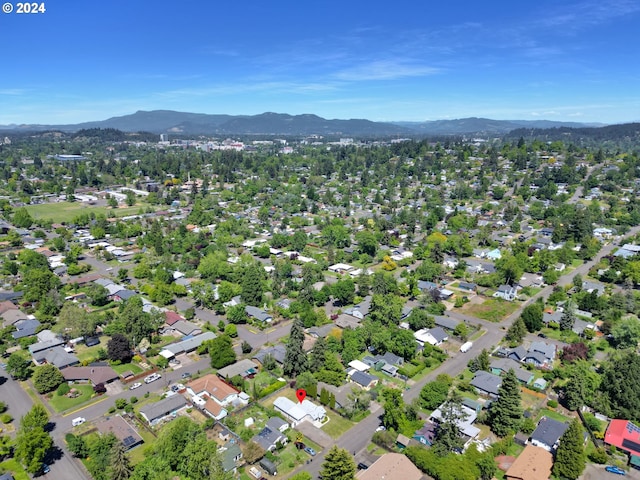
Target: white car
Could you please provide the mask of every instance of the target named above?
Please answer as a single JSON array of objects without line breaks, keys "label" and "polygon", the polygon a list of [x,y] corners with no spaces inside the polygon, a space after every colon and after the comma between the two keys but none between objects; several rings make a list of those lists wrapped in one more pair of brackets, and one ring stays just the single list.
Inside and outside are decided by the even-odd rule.
[{"label": "white car", "polygon": [[77,417],[72,420],[72,426],[75,427],[81,425],[86,422],[86,419],[83,417]]},{"label": "white car", "polygon": [[134,390],[142,386],[142,383],[138,382],[132,384],[129,389],[132,390]]},{"label": "white car", "polygon": [[150,375],[146,377],[145,376],[144,382],[148,384],[149,383],[151,383],[161,378],[161,375],[157,373],[154,373]]},{"label": "white car", "polygon": [[387,429],[382,425],[380,425],[380,426],[376,428],[376,432],[384,431]]}]

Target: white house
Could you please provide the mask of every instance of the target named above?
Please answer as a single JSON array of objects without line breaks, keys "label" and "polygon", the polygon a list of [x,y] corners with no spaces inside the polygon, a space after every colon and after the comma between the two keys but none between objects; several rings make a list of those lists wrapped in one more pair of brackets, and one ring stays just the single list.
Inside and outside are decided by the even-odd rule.
[{"label": "white house", "polygon": [[321,406],[317,405],[306,399],[302,402],[297,404],[285,397],[279,397],[275,400],[273,405],[276,410],[281,412],[289,421],[293,427],[304,421],[319,422],[323,421],[326,416],[326,410]]},{"label": "white house", "polygon": [[501,285],[498,289],[492,296],[496,298],[501,298],[508,301],[514,301],[517,295],[517,291],[515,287],[507,285]]}]

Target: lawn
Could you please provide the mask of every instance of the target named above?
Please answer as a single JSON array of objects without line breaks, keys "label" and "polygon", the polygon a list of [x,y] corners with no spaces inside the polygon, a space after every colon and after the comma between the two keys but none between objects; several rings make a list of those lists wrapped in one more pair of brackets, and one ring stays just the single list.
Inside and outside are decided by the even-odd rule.
[{"label": "lawn", "polygon": [[571,420],[571,418],[563,415],[556,411],[551,410],[547,409],[541,409],[538,415],[538,419],[543,417],[541,416],[544,416],[562,422],[567,422]]},{"label": "lawn", "polygon": [[515,302],[511,302],[500,299],[489,298],[481,304],[469,303],[462,307],[462,311],[466,314],[485,320],[495,322],[499,322],[515,311],[519,307],[519,303]]},{"label": "lawn", "polygon": [[145,442],[143,444],[136,447],[128,452],[128,455],[131,462],[134,465],[141,462],[146,458],[145,454],[149,448],[154,443],[156,439],[150,432],[143,428],[136,427],[136,429]]},{"label": "lawn", "polygon": [[29,480],[29,476],[22,467],[18,461],[14,459],[9,459],[11,460],[6,460],[0,463],[0,471],[10,472],[15,480]]},{"label": "lawn", "polygon": [[72,386],[74,388],[80,392],[79,396],[75,398],[70,398],[66,396],[59,396],[54,392],[49,400],[49,404],[58,412],[62,412],[79,406],[92,399],[94,393],[92,385],[84,384],[77,384]]},{"label": "lawn", "polygon": [[348,420],[329,410],[327,413],[329,420],[327,423],[322,426],[322,430],[333,438],[335,439],[338,438],[352,427],[354,426],[354,423]]},{"label": "lawn", "polygon": [[71,223],[78,215],[93,213],[97,215],[102,214],[106,216],[113,216],[120,217],[137,214],[143,206],[139,205],[132,207],[128,207],[113,209],[109,207],[101,206],[93,206],[78,202],[60,202],[56,203],[49,203],[33,205],[27,205],[26,209],[34,219],[50,219],[54,223]]},{"label": "lawn", "polygon": [[134,363],[127,363],[125,364],[115,365],[111,365],[114,370],[115,371],[120,375],[125,372],[129,371],[133,372],[134,375],[136,375],[143,372],[144,371],[138,364]]},{"label": "lawn", "polygon": [[81,362],[91,360],[96,358],[98,354],[98,350],[101,348],[105,349],[107,348],[108,338],[105,336],[100,336],[100,344],[95,346],[87,347],[84,343],[75,345],[75,353],[78,358]]}]

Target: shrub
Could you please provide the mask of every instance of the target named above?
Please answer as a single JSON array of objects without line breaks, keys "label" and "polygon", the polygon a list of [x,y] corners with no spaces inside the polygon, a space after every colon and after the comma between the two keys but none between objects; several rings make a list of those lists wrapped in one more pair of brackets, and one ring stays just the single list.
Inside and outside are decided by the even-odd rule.
[{"label": "shrub", "polygon": [[68,383],[63,383],[59,385],[56,392],[58,396],[63,396],[70,392],[70,387]]},{"label": "shrub", "polygon": [[0,415],[0,421],[4,424],[8,424],[12,422],[13,421],[13,417],[10,414],[6,413],[2,413],[4,414]]},{"label": "shrub", "polygon": [[608,459],[608,456],[604,448],[598,448],[592,452],[588,455],[589,460],[595,463],[599,464],[603,464],[607,463]]},{"label": "shrub", "polygon": [[547,406],[551,408],[556,408],[558,405],[558,401],[552,399],[547,401]]},{"label": "shrub", "polygon": [[123,409],[127,406],[128,402],[127,399],[121,398],[119,398],[115,400],[115,407],[118,409]]},{"label": "shrub", "polygon": [[138,398],[134,396],[133,395],[130,399],[130,403],[133,404],[137,403],[138,402]]},{"label": "shrub", "polygon": [[261,399],[262,398],[276,391],[286,385],[286,381],[277,381],[272,384],[267,386],[261,390],[259,395]]},{"label": "shrub", "polygon": [[0,402],[0,414],[5,412],[7,410],[7,406],[5,402],[1,401]]},{"label": "shrub", "polygon": [[109,408],[108,411],[109,414],[112,414],[116,412],[116,407],[113,406]]}]

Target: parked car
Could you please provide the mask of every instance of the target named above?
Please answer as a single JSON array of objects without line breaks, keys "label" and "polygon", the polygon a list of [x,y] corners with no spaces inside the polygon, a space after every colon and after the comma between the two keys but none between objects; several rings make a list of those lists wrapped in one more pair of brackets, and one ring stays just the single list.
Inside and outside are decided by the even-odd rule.
[{"label": "parked car", "polygon": [[42,468],[43,475],[50,472],[50,468],[49,465],[43,463]]},{"label": "parked car", "polygon": [[368,469],[368,465],[365,464],[361,462],[359,463],[358,463],[357,467],[359,470],[363,470]]},{"label": "parked car", "polygon": [[183,372],[185,373],[182,373],[181,377],[182,379],[191,378],[192,376],[192,374],[188,372]]},{"label": "parked car", "polygon": [[382,425],[381,425],[375,429],[376,432],[384,431],[387,429]]},{"label": "parked car", "polygon": [[72,426],[75,427],[81,425],[86,422],[86,419],[83,417],[77,417],[72,420]]},{"label": "parked car", "polygon": [[161,378],[161,375],[157,373],[154,373],[150,375],[146,377],[145,376],[144,382],[148,384],[153,382]]},{"label": "parked car", "polygon": [[608,472],[613,473],[619,475],[626,475],[626,471],[619,467],[615,466],[608,466],[604,469]]},{"label": "parked car", "polygon": [[176,392],[177,393],[180,389],[181,388],[177,385],[173,385],[172,387],[171,385],[171,390],[172,392]]},{"label": "parked car", "polygon": [[132,384],[129,389],[132,390],[134,390],[142,386],[142,383],[138,382]]},{"label": "parked car", "polygon": [[309,455],[314,456],[316,455],[316,451],[312,448],[310,447],[306,447],[305,446],[304,451],[308,453]]},{"label": "parked car", "polygon": [[543,338],[547,338],[546,334],[542,333],[540,333],[539,332],[538,337]]}]

